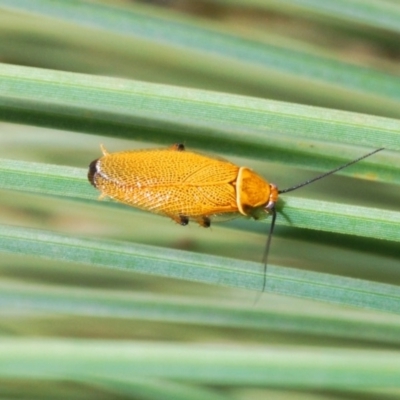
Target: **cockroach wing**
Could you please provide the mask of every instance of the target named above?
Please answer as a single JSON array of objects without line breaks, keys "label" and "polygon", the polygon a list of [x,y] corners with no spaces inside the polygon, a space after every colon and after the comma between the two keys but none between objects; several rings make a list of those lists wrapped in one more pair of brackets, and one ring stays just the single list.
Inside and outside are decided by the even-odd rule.
[{"label": "cockroach wing", "polygon": [[179,216],[185,216],[196,219],[222,213],[237,213],[236,196],[236,180],[238,172],[238,167],[230,162],[211,158],[200,154],[184,151],[174,151],[169,149],[155,150],[131,151],[107,154],[98,160],[96,165],[97,171],[94,181],[97,188],[105,195],[129,205],[153,212],[167,215],[175,219]]}]

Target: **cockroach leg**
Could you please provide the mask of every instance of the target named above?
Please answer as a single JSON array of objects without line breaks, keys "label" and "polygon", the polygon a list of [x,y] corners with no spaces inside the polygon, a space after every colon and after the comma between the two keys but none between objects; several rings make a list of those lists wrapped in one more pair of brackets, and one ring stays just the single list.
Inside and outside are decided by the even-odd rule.
[{"label": "cockroach leg", "polygon": [[177,223],[178,222],[180,225],[184,226],[188,225],[189,221],[189,218],[187,216],[179,215]]},{"label": "cockroach leg", "polygon": [[178,143],[174,144],[170,147],[171,150],[180,151],[184,151],[185,149],[185,148],[184,144]]},{"label": "cockroach leg", "polygon": [[209,217],[203,216],[205,217],[203,217],[197,221],[199,224],[201,226],[205,228],[206,228],[210,227],[211,223],[211,221]]}]

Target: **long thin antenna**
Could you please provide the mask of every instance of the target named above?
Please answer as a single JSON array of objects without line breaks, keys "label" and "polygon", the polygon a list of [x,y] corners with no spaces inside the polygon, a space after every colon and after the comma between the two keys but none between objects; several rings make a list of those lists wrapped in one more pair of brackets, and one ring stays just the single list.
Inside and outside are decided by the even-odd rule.
[{"label": "long thin antenna", "polygon": [[[286,189],[277,191],[280,194],[289,192],[297,189],[307,185],[325,177],[335,173],[372,155],[380,151],[384,150],[384,148],[379,148],[367,154],[349,162],[339,167],[327,172],[312,179],[306,181],[302,183]],[[266,285],[266,276],[268,261],[268,257],[272,239],[273,231],[274,231],[277,214],[276,210],[275,205],[267,210],[272,214],[272,219],[269,231],[265,249],[263,259],[264,269],[264,273],[262,290],[259,295],[256,299],[255,304],[258,301],[261,295],[265,291]]]},{"label": "long thin antenna", "polygon": [[258,294],[254,302],[254,306],[258,301],[265,290],[266,286],[266,277],[268,257],[272,239],[277,214],[274,206],[269,210],[272,215],[272,218],[269,231],[265,249],[263,259],[264,269],[263,284],[262,289]]},{"label": "long thin antenna", "polygon": [[283,190],[279,190],[278,193],[280,194],[289,192],[297,189],[307,185],[325,177],[335,173],[370,156],[382,150],[384,150],[384,148],[379,148],[367,154],[349,162],[339,167],[325,173],[314,178],[289,188]]},{"label": "long thin antenna", "polygon": [[272,218],[269,231],[265,249],[263,258],[264,268],[264,276],[262,292],[266,291],[265,290],[266,284],[266,276],[268,257],[270,248],[274,229],[275,227],[276,218],[277,214],[275,207],[274,207],[270,210],[272,214]]}]

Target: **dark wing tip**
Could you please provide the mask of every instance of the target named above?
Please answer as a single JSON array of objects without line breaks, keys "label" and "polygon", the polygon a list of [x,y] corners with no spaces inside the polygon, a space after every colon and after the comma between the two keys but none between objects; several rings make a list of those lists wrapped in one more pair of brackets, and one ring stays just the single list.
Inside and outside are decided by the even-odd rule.
[{"label": "dark wing tip", "polygon": [[95,176],[97,173],[97,163],[98,159],[92,161],[89,166],[88,177],[89,182],[96,188],[97,187],[95,183]]}]

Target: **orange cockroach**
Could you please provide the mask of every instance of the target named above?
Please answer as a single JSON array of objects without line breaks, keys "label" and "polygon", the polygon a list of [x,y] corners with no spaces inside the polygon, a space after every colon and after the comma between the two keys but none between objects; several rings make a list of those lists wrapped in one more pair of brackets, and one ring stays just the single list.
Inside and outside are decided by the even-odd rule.
[{"label": "orange cockroach", "polygon": [[[275,205],[280,194],[292,191],[330,175],[380,151],[380,148],[341,166],[307,181],[284,190],[278,190],[277,186],[270,183],[247,167],[240,167],[226,160],[186,151],[183,144],[176,144],[168,148],[126,151],[111,154],[101,145],[103,156],[90,163],[88,177],[91,184],[101,192],[100,199],[107,196],[120,202],[151,212],[167,216],[182,225],[187,225],[190,219],[205,227],[210,227],[212,217],[222,216],[227,219],[242,216],[258,219],[263,214],[271,214],[272,219],[263,260],[266,272],[267,259],[276,218]],[[264,274],[263,292],[266,284],[266,275]]]}]

